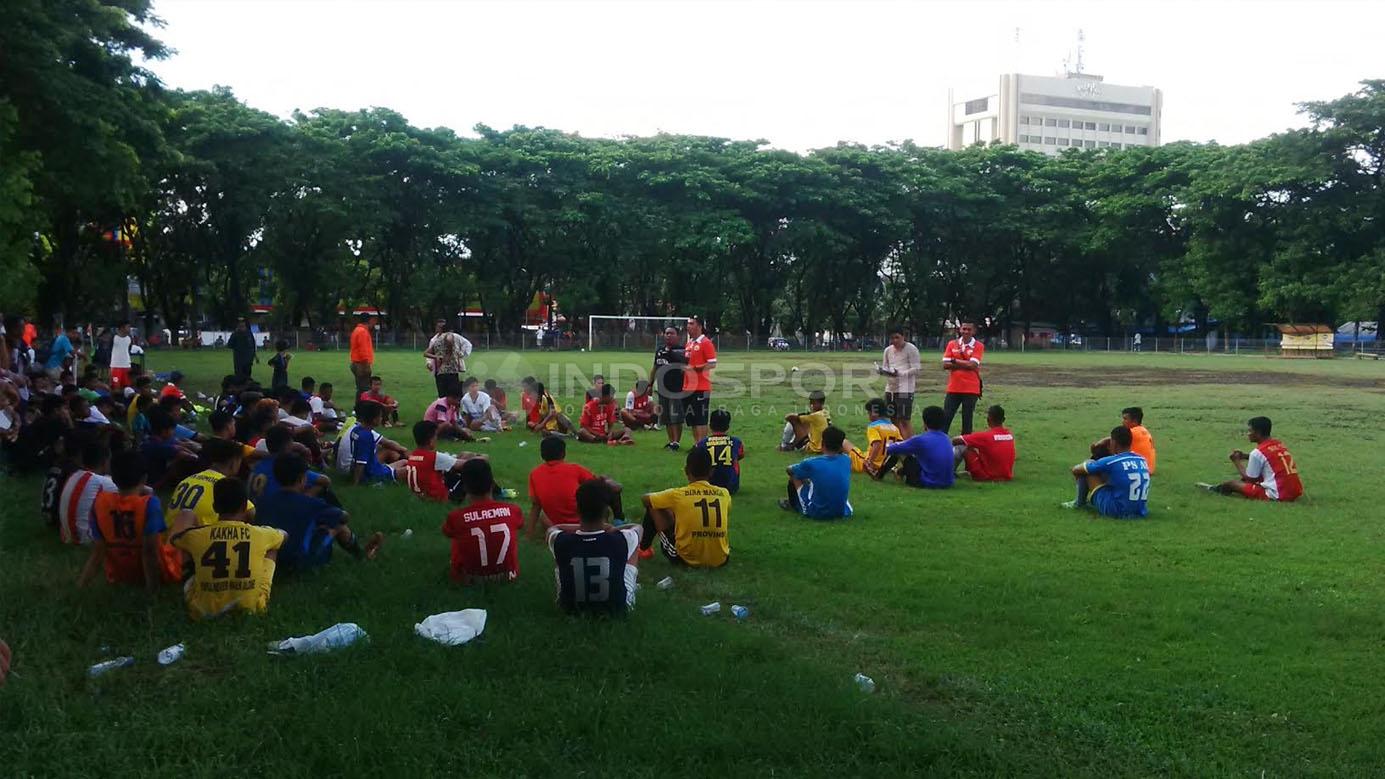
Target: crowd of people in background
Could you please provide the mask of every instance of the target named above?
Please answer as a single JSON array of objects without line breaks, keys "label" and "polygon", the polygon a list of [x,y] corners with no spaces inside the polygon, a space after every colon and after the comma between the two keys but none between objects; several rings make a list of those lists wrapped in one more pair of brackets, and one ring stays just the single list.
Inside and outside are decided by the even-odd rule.
[{"label": "crowd of people in background", "polygon": [[[393,485],[429,502],[451,505],[440,530],[450,541],[449,573],[459,582],[514,580],[519,575],[517,545],[521,538],[542,539],[554,558],[559,604],[573,611],[623,612],[634,605],[639,563],[659,549],[672,564],[716,568],[730,560],[730,517],[748,452],[728,410],[715,406],[712,377],[718,356],[698,317],[666,330],[650,370],[617,401],[617,388],[596,375],[574,422],[539,380],[524,377],[516,410],[499,380],[465,375],[472,344],[440,319],[423,355],[438,395],[412,423],[375,369],[374,345],[364,320],[352,334],[348,363],[354,384],[350,400],[339,404],[332,384],[306,376],[291,382],[293,356],[284,340],[275,344],[268,387],[251,377],[259,354],[244,319],[229,339],[233,370],[203,406],[187,395],[180,372],[153,376],[136,360],[140,344],[125,321],[97,335],[104,351],[89,352],[89,333],[76,328],[57,331],[38,349],[35,329],[20,317],[5,317],[0,370],[0,444],[10,471],[42,473],[41,513],[61,543],[90,548],[76,581],[84,587],[102,571],[107,581],[156,587],[181,582],[192,618],[266,609],[276,573],[328,565],[336,549],[361,562],[376,559],[386,537],[349,513],[335,485]],[[878,481],[892,477],[911,487],[948,490],[958,478],[1003,483],[1015,477],[1016,437],[1000,404],[985,408],[986,429],[972,430],[974,409],[983,395],[984,347],[965,322],[940,359],[948,378],[944,402],[921,409],[922,433],[913,433],[913,404],[922,365],[918,351],[897,328],[875,369],[887,380],[884,395],[864,403],[867,422],[858,446],[832,422],[826,393],[812,392],[805,409],[786,415],[777,450],[809,455],[785,468],[786,484],[780,507],[818,521],[851,518],[853,473]],[[1142,408],[1132,406],[1071,471],[1077,495],[1064,505],[1118,518],[1145,517],[1157,456]],[[680,451],[685,426],[694,434],[682,466],[685,483],[639,497],[642,520],[627,524],[621,483],[569,460],[568,444],[634,445],[636,431],[666,431],[665,450]],[[1253,451],[1231,453],[1236,479],[1200,485],[1212,492],[1287,503],[1304,493],[1295,462],[1264,416],[1247,423]],[[526,516],[482,452],[443,452],[439,440],[477,444],[514,430],[540,436],[539,461],[526,477],[531,510]],[[409,427],[407,445],[382,431]],[[949,431],[960,410],[960,435]]]}]

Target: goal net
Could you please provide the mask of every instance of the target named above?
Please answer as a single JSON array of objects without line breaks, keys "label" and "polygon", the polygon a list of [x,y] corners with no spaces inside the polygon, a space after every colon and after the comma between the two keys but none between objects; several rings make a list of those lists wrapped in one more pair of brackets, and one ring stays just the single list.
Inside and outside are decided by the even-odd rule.
[{"label": "goal net", "polygon": [[687,317],[618,316],[614,315],[593,315],[588,318],[588,331],[587,348],[594,350],[620,350],[651,351],[662,343],[664,328],[672,326],[680,331],[680,341]]}]

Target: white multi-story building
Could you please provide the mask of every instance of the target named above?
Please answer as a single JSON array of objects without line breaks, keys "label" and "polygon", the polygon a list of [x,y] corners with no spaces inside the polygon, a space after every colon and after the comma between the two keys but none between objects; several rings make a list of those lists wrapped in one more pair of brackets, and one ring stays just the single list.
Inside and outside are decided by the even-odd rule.
[{"label": "white multi-story building", "polygon": [[1053,155],[1071,148],[1101,149],[1159,145],[1161,135],[1162,91],[1156,88],[1117,85],[1104,82],[1102,77],[1078,72],[1058,77],[1033,76],[1015,73],[1000,75],[997,90],[959,100],[948,90],[948,148],[956,151],[973,144],[997,141]]}]

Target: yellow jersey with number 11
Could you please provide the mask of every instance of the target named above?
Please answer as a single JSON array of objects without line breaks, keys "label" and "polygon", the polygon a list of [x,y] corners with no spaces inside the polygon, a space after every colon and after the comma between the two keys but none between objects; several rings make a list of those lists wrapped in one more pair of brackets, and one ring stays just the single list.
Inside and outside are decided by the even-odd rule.
[{"label": "yellow jersey with number 11", "polygon": [[729,518],[732,499],[728,490],[705,481],[696,481],[687,485],[650,494],[650,505],[657,510],[671,510],[675,520],[675,543],[679,557],[691,567],[717,567],[723,565],[729,557]]}]

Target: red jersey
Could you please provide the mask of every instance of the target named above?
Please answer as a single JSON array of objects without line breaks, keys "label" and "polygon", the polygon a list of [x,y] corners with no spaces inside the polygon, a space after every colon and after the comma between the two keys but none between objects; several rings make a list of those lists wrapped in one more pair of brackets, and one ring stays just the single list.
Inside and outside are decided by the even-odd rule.
[{"label": "red jersey", "polygon": [[687,361],[687,367],[684,373],[683,391],[688,392],[710,392],[712,388],[711,383],[711,370],[715,367],[717,358],[715,347],[711,340],[704,335],[694,339],[690,339],[683,348]]},{"label": "red jersey", "polygon": [[1303,495],[1303,488],[1295,461],[1283,444],[1276,439],[1268,439],[1261,442],[1251,454],[1246,469],[1247,481],[1259,485],[1269,500],[1292,501]]},{"label": "red jersey", "polygon": [[177,386],[171,383],[165,385],[160,391],[160,398],[172,397],[176,397],[181,400],[185,400],[186,397],[182,390]]},{"label": "red jersey", "polygon": [[418,449],[409,454],[404,470],[407,484],[413,493],[430,500],[447,502],[449,495],[441,473],[437,469],[437,450]]},{"label": "red jersey", "polygon": [[536,424],[540,420],[538,399],[528,392],[522,394],[521,404],[527,420],[530,425]]},{"label": "red jersey", "polygon": [[954,339],[947,344],[943,358],[944,366],[966,361],[978,370],[950,370],[946,391],[948,393],[980,395],[982,391],[979,370],[984,353],[984,345],[973,337],[970,342],[964,343],[959,339]]},{"label": "red jersey", "polygon": [[563,461],[550,461],[543,463],[532,470],[529,477],[529,494],[539,505],[551,524],[580,523],[576,503],[576,490],[580,484],[596,477],[589,470],[580,465]]},{"label": "red jersey", "polygon": [[652,416],[653,412],[651,399],[649,394],[637,395],[632,392],[627,404],[627,410],[631,411],[636,417],[643,417]]},{"label": "red jersey", "polygon": [[490,396],[494,405],[502,412],[507,410],[507,394],[503,389],[496,387],[494,391],[488,393]]},{"label": "red jersey", "polygon": [[591,399],[585,404],[579,420],[579,425],[598,436],[605,436],[616,414],[615,402],[604,403],[598,399]]},{"label": "red jersey", "polygon": [[394,401],[391,396],[375,393],[368,390],[359,394],[359,400],[364,401],[371,401],[389,407],[394,406]]},{"label": "red jersey", "polygon": [[[143,551],[145,537],[162,533],[166,530],[162,509],[158,498],[152,495],[121,495],[115,492],[104,492],[97,495],[93,504],[94,522],[92,529],[94,539],[104,541],[106,545],[104,565],[107,580],[112,583],[144,584]],[[163,582],[177,582],[181,575],[182,555],[176,548],[159,541],[158,564]]]},{"label": "red jersey", "polygon": [[1007,481],[1013,479],[1013,468],[1016,458],[1016,453],[1013,434],[1005,427],[995,427],[984,431],[976,432],[960,437],[969,448],[964,456],[965,464],[968,472],[974,481]]},{"label": "red jersey", "polygon": [[514,580],[519,572],[517,552],[518,537],[525,521],[518,505],[489,500],[469,504],[450,512],[442,526],[442,534],[451,539],[451,575],[456,581],[474,577]]}]

